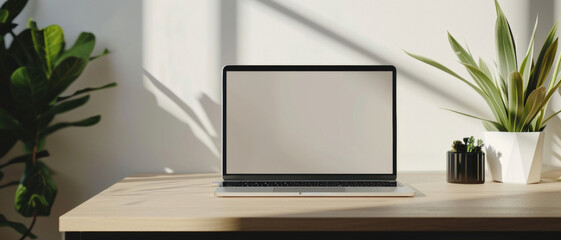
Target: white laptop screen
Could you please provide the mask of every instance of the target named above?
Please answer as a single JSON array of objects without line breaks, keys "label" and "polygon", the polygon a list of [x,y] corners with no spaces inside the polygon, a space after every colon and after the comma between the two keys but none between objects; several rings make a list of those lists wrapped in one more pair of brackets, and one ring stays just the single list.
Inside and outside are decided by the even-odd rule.
[{"label": "white laptop screen", "polygon": [[392,174],[393,168],[393,101],[393,80],[392,71],[227,71],[226,76],[226,126],[225,133],[227,174]]}]

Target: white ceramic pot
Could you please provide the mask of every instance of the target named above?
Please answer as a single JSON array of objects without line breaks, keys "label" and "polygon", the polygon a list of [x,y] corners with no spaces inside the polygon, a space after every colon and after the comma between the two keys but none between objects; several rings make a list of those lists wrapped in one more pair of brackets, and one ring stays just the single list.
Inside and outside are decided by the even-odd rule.
[{"label": "white ceramic pot", "polygon": [[491,172],[493,180],[506,183],[520,183],[524,184],[537,183],[540,181],[542,161],[542,156],[544,140],[544,131],[540,132],[484,132],[485,144],[485,148],[489,169]]}]

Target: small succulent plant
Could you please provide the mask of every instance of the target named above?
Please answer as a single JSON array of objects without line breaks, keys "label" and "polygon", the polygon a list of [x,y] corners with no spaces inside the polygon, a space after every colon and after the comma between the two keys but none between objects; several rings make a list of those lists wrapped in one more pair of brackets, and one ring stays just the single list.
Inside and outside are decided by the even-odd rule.
[{"label": "small succulent plant", "polygon": [[482,148],[484,145],[483,140],[479,139],[476,142],[475,139],[472,135],[471,137],[467,137],[463,138],[463,142],[459,140],[455,140],[452,145],[452,151],[457,152],[482,152]]}]

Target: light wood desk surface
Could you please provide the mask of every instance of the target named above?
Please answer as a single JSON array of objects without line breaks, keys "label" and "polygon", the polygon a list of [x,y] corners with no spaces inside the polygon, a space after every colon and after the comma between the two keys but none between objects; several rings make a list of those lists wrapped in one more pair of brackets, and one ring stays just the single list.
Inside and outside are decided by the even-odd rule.
[{"label": "light wood desk surface", "polygon": [[218,198],[213,195],[216,185],[212,183],[220,180],[220,174],[146,174],[129,176],[60,217],[59,231],[63,232],[130,231],[291,231],[474,231],[561,231],[561,181],[542,180],[541,184],[523,185],[497,183],[488,180],[485,184],[477,185],[448,184],[443,173],[399,173],[397,179],[417,190],[417,195],[411,198],[407,197],[302,197]]}]

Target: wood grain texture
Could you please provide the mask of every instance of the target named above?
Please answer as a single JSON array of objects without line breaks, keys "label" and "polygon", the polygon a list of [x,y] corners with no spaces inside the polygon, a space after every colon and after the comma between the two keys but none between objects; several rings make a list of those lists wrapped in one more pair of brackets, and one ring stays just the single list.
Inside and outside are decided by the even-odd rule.
[{"label": "wood grain texture", "polygon": [[302,197],[218,198],[213,195],[216,185],[212,183],[220,180],[220,174],[146,174],[130,176],[112,186],[60,217],[59,231],[174,231],[561,231],[561,181],[544,181],[539,184],[524,185],[489,182],[478,185],[447,184],[444,173],[404,173],[398,175],[400,181],[417,190],[416,197]]}]

